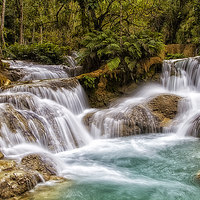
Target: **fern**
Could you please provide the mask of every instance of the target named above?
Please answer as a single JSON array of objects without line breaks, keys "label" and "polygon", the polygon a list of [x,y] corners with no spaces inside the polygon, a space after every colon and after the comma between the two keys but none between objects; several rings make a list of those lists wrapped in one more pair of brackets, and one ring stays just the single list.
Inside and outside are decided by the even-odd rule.
[{"label": "fern", "polygon": [[119,57],[115,57],[114,59],[110,60],[107,64],[107,65],[109,69],[109,70],[113,71],[112,70],[116,69],[119,65],[121,61]]},{"label": "fern", "polygon": [[160,34],[154,33],[148,30],[145,30],[129,36],[122,36],[122,43],[120,46],[120,36],[108,29],[102,32],[96,31],[92,33],[87,34],[81,44],[85,47],[80,57],[81,62],[86,61],[85,57],[95,58],[95,56],[99,58],[100,62],[100,65],[107,63],[109,69],[112,70],[116,69],[120,65],[124,68],[128,70],[132,70],[137,67],[138,62],[142,59],[144,59],[158,54],[163,47],[164,46]]}]

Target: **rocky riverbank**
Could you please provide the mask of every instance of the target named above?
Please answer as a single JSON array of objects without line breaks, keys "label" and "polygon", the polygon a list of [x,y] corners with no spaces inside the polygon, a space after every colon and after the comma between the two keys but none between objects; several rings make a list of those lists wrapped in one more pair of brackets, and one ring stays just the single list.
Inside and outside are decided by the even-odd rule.
[{"label": "rocky riverbank", "polygon": [[47,156],[43,156],[35,154],[33,155],[28,155],[22,158],[21,161],[13,160],[9,160],[5,159],[2,153],[0,151],[0,199],[5,199],[18,196],[30,190],[35,187],[38,183],[51,180],[57,180],[61,181],[65,179],[58,176],[57,177],[58,174],[55,163]]}]

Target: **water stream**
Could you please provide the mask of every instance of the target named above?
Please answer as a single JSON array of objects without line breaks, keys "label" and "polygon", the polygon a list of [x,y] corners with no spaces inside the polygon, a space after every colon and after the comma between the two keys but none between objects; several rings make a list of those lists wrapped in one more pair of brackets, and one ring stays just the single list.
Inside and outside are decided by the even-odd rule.
[{"label": "water stream", "polygon": [[[166,200],[189,199],[196,200],[200,199],[200,185],[195,178],[200,166],[200,148],[199,139],[191,136],[200,136],[199,130],[200,108],[200,84],[199,79],[200,57],[163,62],[163,73],[161,77],[161,84],[152,84],[145,86],[136,93],[128,98],[119,100],[116,104],[105,110],[90,109],[83,90],[75,78],[66,78],[67,74],[63,77],[52,76],[53,80],[35,80],[3,88],[0,95],[0,116],[1,120],[0,141],[0,148],[7,158],[20,158],[27,154],[33,153],[50,154],[59,167],[59,175],[71,180],[71,183],[64,183],[59,186],[52,183],[40,184],[27,196],[21,199],[90,200],[127,200],[131,199],[140,200]],[[147,133],[135,136],[133,128],[132,136],[120,137],[120,128],[124,122],[120,116],[129,112],[129,108],[138,105],[159,94],[175,94],[183,97],[179,104],[179,111],[172,125],[164,130],[164,134],[155,129],[153,116],[147,111],[149,127]],[[81,124],[81,119],[85,114],[91,112],[95,113],[93,118],[90,132]],[[24,68],[31,68],[35,64],[29,65],[18,62]],[[44,66],[45,70],[50,68]]]}]

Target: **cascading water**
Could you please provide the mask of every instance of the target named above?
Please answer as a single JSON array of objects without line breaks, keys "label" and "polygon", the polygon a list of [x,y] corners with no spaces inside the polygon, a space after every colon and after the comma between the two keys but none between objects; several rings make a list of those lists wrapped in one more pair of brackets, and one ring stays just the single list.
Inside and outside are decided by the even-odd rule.
[{"label": "cascading water", "polygon": [[[70,186],[64,184],[60,187],[51,187],[46,194],[42,191],[31,192],[25,199],[39,199],[46,198],[54,200],[67,199],[72,200],[76,199],[85,200],[120,199],[153,200],[200,199],[199,185],[195,180],[196,172],[200,169],[199,160],[200,147],[198,138],[192,137],[180,137],[184,135],[198,135],[200,105],[198,100],[200,96],[198,76],[200,57],[163,62],[163,73],[161,79],[162,84],[152,84],[145,87],[130,97],[117,102],[114,106],[104,110],[88,109],[84,94],[78,82],[73,78],[26,82],[3,88],[0,97],[0,148],[9,157],[30,153],[46,151],[54,152],[54,157],[63,162],[60,171],[60,175],[68,179],[74,180]],[[148,100],[160,94],[176,94],[182,97],[180,101],[178,114],[171,127],[167,129],[165,133],[159,133],[160,130],[155,121],[155,117],[146,106]],[[90,134],[97,140],[92,140],[80,121],[84,115],[89,116]],[[124,137],[118,137],[140,133],[148,134]],[[86,145],[80,149],[75,147]]]},{"label": "cascading water", "polygon": [[21,70],[22,75],[23,73],[23,78],[20,79],[20,81],[38,80],[45,79],[64,78],[65,78],[69,77],[67,73],[64,70],[62,65],[44,65],[36,64],[28,62],[22,61],[9,61],[11,69],[14,69]]},{"label": "cascading water", "polygon": [[21,92],[30,93],[35,95],[43,99],[49,99],[54,101],[61,105],[62,105],[72,111],[73,113],[78,114],[83,112],[88,106],[87,99],[85,94],[83,90],[78,81],[74,78],[69,78],[71,79],[55,79],[51,80],[35,81],[19,84],[9,86],[5,88],[2,88],[3,93],[1,94],[2,98],[0,99],[5,99],[6,103],[9,97],[9,94]]},{"label": "cascading water", "polygon": [[[91,141],[91,138],[85,129],[81,124],[76,115],[83,112],[88,106],[85,94],[78,81],[74,78],[57,78],[60,77],[68,77],[68,75],[61,70],[57,70],[60,67],[52,66],[35,65],[31,63],[17,61],[17,66],[15,62],[11,62],[11,68],[17,67],[22,68],[29,72],[25,79],[30,79],[30,72],[35,70],[40,72],[41,77],[39,76],[33,76],[36,78],[55,78],[50,80],[36,80],[25,82],[20,82],[15,85],[11,85],[6,88],[2,88],[0,99],[1,120],[0,124],[0,145],[3,150],[13,146],[25,143],[34,144],[51,151],[52,152],[58,152],[80,147],[87,144]],[[48,77],[49,74],[53,75]]]},{"label": "cascading water", "polygon": [[[176,119],[176,123],[178,123],[175,128],[177,137],[188,135],[191,135],[199,137],[200,136],[199,129],[200,104],[199,105],[200,93],[200,83],[199,79],[200,75],[200,57],[191,58],[178,60],[164,61],[163,66],[163,73],[161,79],[163,86],[169,91],[185,98],[180,102],[179,107],[179,114]],[[168,130],[170,131],[171,126]],[[173,129],[175,127],[172,125]]]}]

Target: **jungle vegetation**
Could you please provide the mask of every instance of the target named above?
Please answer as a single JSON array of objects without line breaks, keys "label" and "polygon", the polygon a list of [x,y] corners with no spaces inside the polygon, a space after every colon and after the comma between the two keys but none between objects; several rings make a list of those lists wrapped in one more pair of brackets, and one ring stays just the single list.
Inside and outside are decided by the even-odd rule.
[{"label": "jungle vegetation", "polygon": [[139,60],[157,55],[165,44],[180,43],[178,44],[194,43],[198,45],[200,40],[200,2],[197,0],[33,0],[0,0],[1,19],[0,36],[0,51],[1,57],[10,57],[16,59],[30,59],[41,62],[52,63],[63,63],[62,56],[67,54],[71,50],[79,51],[80,61],[83,65],[85,62],[96,63],[94,69],[99,67],[104,64],[108,65],[109,69],[114,69],[120,66],[124,66],[123,70],[131,70],[137,66]]}]

